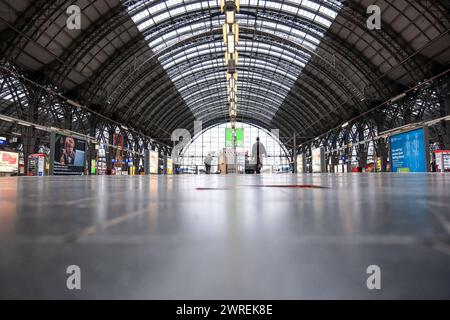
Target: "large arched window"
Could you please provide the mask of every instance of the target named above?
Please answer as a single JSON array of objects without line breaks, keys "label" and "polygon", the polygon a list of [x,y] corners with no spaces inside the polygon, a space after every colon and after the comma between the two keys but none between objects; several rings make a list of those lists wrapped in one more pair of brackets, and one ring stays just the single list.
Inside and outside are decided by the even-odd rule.
[{"label": "large arched window", "polygon": [[[285,167],[289,165],[289,158],[285,147],[280,142],[278,138],[272,133],[250,124],[242,123],[236,123],[236,128],[240,129],[243,133],[242,138],[242,145],[236,148],[238,155],[238,164],[244,161],[243,155],[247,154],[252,157],[252,147],[258,137],[260,138],[260,142],[264,145],[267,152],[267,157],[264,157],[263,162],[265,171],[275,172],[283,166]],[[193,138],[189,144],[183,149],[181,163],[183,167],[187,168],[196,166],[200,169],[204,167],[204,162],[205,158],[208,154],[212,154],[213,158],[212,163],[212,170],[215,171],[218,165],[218,155],[227,148],[226,129],[231,127],[230,123],[215,126],[207,129]]]}]

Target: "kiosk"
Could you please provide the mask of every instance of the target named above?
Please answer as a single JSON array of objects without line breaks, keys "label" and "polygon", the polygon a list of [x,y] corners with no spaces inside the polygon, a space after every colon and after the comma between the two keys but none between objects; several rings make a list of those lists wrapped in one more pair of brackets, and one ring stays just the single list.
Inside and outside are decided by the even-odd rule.
[{"label": "kiosk", "polygon": [[434,153],[435,153],[436,161],[436,172],[450,172],[450,150],[435,150]]},{"label": "kiosk", "polygon": [[48,175],[48,158],[46,154],[30,154],[28,158],[28,176],[44,176]]}]

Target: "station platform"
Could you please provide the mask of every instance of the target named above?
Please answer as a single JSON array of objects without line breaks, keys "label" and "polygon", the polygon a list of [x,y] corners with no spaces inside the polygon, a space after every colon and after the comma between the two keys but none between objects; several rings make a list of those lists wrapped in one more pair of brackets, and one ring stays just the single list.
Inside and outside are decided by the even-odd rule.
[{"label": "station platform", "polygon": [[[260,175],[224,176],[217,175],[139,176],[32,177],[2,178],[0,183],[0,298],[37,299],[322,299],[383,299],[450,298],[450,175],[442,174],[359,174]],[[81,290],[68,290],[66,286],[68,265],[78,265],[81,270]],[[371,265],[378,265],[381,271],[381,290],[369,290],[366,285],[368,275],[365,270]]]}]

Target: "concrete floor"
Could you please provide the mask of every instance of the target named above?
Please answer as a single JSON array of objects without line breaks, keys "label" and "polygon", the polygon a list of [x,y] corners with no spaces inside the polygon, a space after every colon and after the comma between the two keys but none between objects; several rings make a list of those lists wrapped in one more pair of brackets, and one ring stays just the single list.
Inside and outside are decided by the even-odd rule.
[{"label": "concrete floor", "polygon": [[[125,177],[104,176],[88,177],[0,178],[0,298],[40,298],[235,299],[333,299],[450,298],[450,175],[428,174],[325,174],[321,175],[221,176],[155,176]],[[70,265],[80,265],[82,289],[70,291],[66,287],[66,268]],[[366,286],[366,267],[377,264],[381,269],[381,290],[368,290]],[[326,188],[294,187],[280,187],[288,185],[314,185]]]}]

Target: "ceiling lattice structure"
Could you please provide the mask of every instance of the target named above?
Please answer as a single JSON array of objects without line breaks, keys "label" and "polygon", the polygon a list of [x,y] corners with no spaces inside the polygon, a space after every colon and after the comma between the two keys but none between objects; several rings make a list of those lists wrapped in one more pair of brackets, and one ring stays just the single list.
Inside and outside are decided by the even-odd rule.
[{"label": "ceiling lattice structure", "polygon": [[[194,120],[202,120],[205,127],[229,121],[228,116],[222,28],[224,16],[220,13],[220,0],[91,0],[76,1],[62,0],[0,0],[1,57],[43,84],[57,87],[70,97],[128,126],[135,127],[156,138],[167,139],[175,128],[193,129]],[[447,1],[387,0],[368,1],[306,0],[241,0],[241,7],[237,17],[240,25],[239,60],[239,121],[248,122],[267,129],[279,128],[282,136],[291,136],[294,131],[305,137],[316,136],[393,96],[412,85],[448,69],[450,59],[449,8]],[[366,7],[371,4],[379,5],[382,11],[382,30],[369,31],[366,25]],[[14,98],[27,90],[18,83],[16,95],[14,82],[8,80],[9,91],[3,90],[0,113],[14,112],[10,105]],[[82,15],[82,30],[68,30],[66,8],[72,4],[80,5]]]}]

